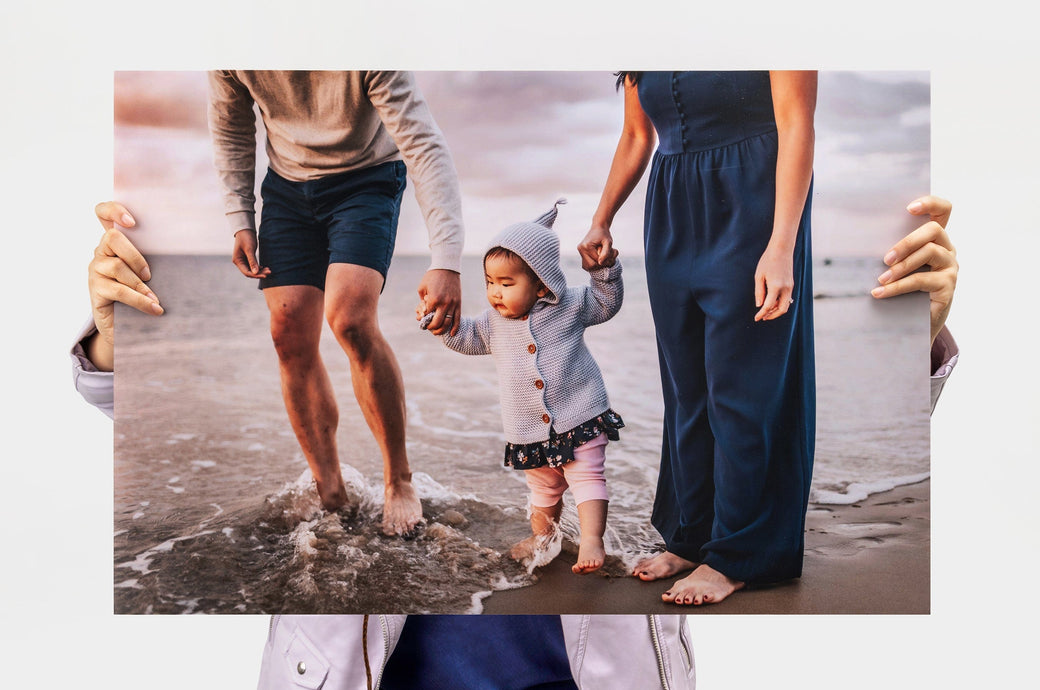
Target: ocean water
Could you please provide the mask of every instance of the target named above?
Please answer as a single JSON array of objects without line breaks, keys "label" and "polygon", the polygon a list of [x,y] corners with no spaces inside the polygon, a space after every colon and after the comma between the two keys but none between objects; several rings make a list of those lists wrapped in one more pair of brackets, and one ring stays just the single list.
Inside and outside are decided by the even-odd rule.
[{"label": "ocean water", "polygon": [[[352,501],[336,515],[321,510],[282,404],[276,364],[262,294],[222,256],[153,256],[153,287],[168,311],[159,319],[121,308],[117,314],[114,557],[115,610],[120,613],[264,612],[270,613],[479,612],[481,599],[493,590],[522,586],[536,578],[506,556],[510,545],[527,535],[526,488],[521,474],[501,466],[503,441],[494,367],[489,357],[466,357],[447,350],[414,322],[415,288],[427,262],[423,257],[397,256],[381,300],[380,324],[399,358],[407,394],[409,456],[428,525],[414,539],[386,538],[377,529],[382,500],[381,457],[352,396],[347,360],[326,328],[321,347],[340,405],[339,447]],[[923,479],[928,473],[927,300],[918,296],[878,304],[866,295],[882,265],[866,259],[833,259],[814,268],[819,415],[812,501],[850,504],[874,492]],[[661,403],[657,358],[642,266],[637,257],[625,263],[626,302],[614,320],[586,331],[586,341],[603,370],[612,405],[627,421],[619,442],[607,448],[607,480],[611,496],[605,573],[622,576],[640,555],[657,549],[659,539],[649,523],[659,458]],[[472,315],[485,307],[477,258],[464,262],[464,313]],[[572,558],[577,521],[569,498],[563,519],[564,558]],[[586,280],[576,262],[565,266],[573,284]]]}]

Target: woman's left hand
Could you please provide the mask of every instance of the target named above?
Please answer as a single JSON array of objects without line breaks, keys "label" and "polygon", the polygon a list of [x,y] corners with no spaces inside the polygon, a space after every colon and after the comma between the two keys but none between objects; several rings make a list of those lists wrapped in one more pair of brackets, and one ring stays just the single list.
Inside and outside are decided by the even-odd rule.
[{"label": "woman's left hand", "polygon": [[[880,285],[871,291],[873,297],[881,299],[916,291],[928,292],[930,299],[930,335],[933,343],[944,325],[951,306],[959,269],[955,249],[945,229],[952,211],[952,205],[948,200],[933,196],[924,196],[913,201],[907,207],[908,212],[916,216],[929,215],[929,221],[919,227],[893,246],[883,260],[890,267],[878,279]],[[925,266],[930,270],[917,271]]]},{"label": "woman's left hand", "polygon": [[793,270],[793,252],[779,248],[770,242],[760,259],[755,274],[755,303],[759,310],[754,317],[754,321],[771,320],[778,318],[786,313],[793,302],[792,296],[794,283]]}]

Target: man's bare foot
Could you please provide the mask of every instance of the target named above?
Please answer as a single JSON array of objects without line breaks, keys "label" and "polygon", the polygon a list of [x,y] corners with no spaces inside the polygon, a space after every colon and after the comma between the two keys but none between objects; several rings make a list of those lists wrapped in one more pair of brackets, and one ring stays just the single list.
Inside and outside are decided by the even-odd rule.
[{"label": "man's bare foot", "polygon": [[315,480],[316,487],[322,507],[329,512],[335,512],[344,506],[348,500],[347,492],[342,477],[338,477],[335,481],[335,489],[330,489],[324,484]]},{"label": "man's bare foot", "polygon": [[638,563],[633,570],[633,576],[645,581],[651,581],[671,577],[679,573],[696,568],[698,564],[666,551],[643,560]]},{"label": "man's bare foot", "polygon": [[572,567],[572,572],[579,574],[583,574],[592,572],[598,569],[603,565],[605,558],[605,552],[604,543],[602,537],[589,535],[587,536],[583,535],[580,540],[577,562]]},{"label": "man's bare foot", "polygon": [[696,605],[718,603],[726,599],[729,595],[745,586],[743,582],[728,577],[706,564],[701,564],[688,576],[674,583],[671,588],[662,595],[662,601],[683,605]]},{"label": "man's bare foot", "polygon": [[421,504],[410,481],[406,481],[395,484],[386,485],[384,493],[384,505],[382,525],[382,532],[388,536],[411,536],[419,523],[423,521]]}]

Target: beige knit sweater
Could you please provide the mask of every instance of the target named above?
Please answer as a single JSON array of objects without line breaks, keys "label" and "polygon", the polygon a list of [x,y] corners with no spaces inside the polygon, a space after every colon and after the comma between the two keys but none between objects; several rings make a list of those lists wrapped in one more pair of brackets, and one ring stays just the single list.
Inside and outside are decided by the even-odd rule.
[{"label": "beige knit sweater", "polygon": [[432,259],[430,267],[459,271],[463,239],[460,192],[455,168],[443,136],[434,121],[411,73],[366,71],[214,71],[209,74],[209,122],[214,145],[214,160],[224,189],[225,209],[232,231],[255,228],[255,118],[252,104],[257,103],[267,131],[266,149],[272,170],[288,180],[302,181],[403,159],[415,188],[415,194],[427,226]]}]

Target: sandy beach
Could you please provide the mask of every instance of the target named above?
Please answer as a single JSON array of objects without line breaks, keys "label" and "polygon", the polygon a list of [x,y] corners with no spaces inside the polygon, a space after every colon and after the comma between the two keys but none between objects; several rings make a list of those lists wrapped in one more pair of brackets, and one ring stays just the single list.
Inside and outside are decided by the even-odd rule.
[{"label": "sandy beach", "polygon": [[580,577],[569,572],[573,554],[566,549],[554,562],[539,571],[539,582],[526,588],[493,593],[484,603],[484,614],[557,613],[634,614],[641,613],[756,614],[857,614],[927,614],[930,610],[929,586],[930,576],[930,480],[873,495],[862,502],[849,505],[810,505],[806,527],[806,552],[802,579],[740,592],[717,605],[680,608],[660,601],[660,595],[672,581],[644,583],[632,577],[593,575]]}]

